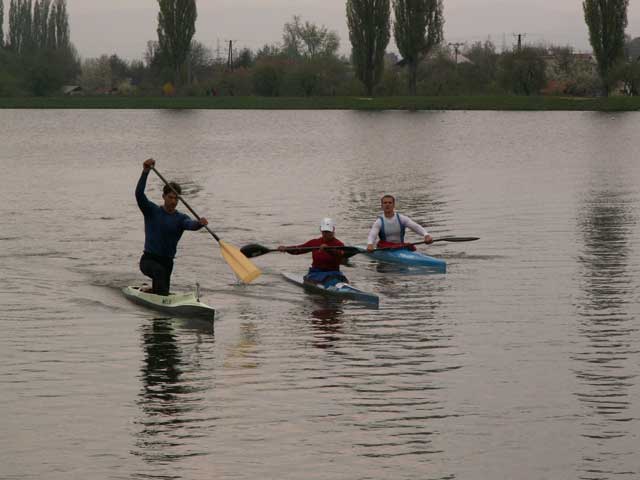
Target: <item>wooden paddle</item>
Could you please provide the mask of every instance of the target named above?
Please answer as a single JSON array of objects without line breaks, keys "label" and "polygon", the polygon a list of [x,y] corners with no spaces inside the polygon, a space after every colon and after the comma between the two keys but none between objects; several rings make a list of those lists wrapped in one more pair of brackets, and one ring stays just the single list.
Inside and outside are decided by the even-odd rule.
[{"label": "wooden paddle", "polygon": [[[262,273],[239,249],[223,241],[206,225],[205,227],[218,243],[223,257],[238,278],[245,283],[249,283],[257,278]],[[152,166],[151,168],[166,185],[175,193],[178,198],[199,221],[201,217],[196,213],[178,192],[174,190],[166,179]]]}]

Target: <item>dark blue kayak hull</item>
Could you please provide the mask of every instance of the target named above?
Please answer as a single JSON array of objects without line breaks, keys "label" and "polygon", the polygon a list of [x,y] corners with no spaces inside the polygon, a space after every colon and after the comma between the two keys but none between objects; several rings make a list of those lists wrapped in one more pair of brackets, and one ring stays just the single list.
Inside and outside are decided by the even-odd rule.
[{"label": "dark blue kayak hull", "polygon": [[330,297],[348,299],[374,305],[379,305],[379,297],[372,293],[360,290],[346,283],[340,283],[327,287],[321,284],[316,284],[305,281],[303,276],[289,273],[283,273],[284,278],[290,282],[299,286],[311,293],[319,294]]}]

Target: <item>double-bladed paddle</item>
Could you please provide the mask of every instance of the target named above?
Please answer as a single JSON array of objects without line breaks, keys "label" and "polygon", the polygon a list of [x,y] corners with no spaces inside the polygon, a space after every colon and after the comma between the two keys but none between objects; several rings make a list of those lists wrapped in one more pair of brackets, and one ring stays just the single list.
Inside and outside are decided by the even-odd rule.
[{"label": "double-bladed paddle", "polygon": [[[246,257],[251,258],[260,256],[272,252],[276,252],[280,250],[276,249],[272,249],[259,244],[249,244],[242,247],[240,250]],[[336,246],[324,247],[326,249],[339,249],[344,251],[346,258],[349,258],[359,253],[364,253],[368,252],[364,249],[352,246],[344,246],[340,247]],[[443,237],[441,238],[434,239],[432,243],[439,242],[465,242],[478,240],[480,237]],[[423,244],[424,241],[407,244],[403,244],[402,246],[377,248],[372,251],[375,251],[402,249],[410,245],[416,245]],[[284,252],[305,250],[303,251],[320,249],[320,247],[292,247],[286,249]]]},{"label": "double-bladed paddle", "polygon": [[[261,272],[242,252],[235,247],[222,241],[206,224],[205,227],[218,243],[223,257],[238,278],[245,283],[249,283],[259,276]],[[151,168],[166,185],[175,193],[178,198],[199,221],[201,217],[196,213],[179,193],[174,190],[166,179],[152,166]]]},{"label": "double-bladed paddle", "polygon": [[[395,250],[405,249],[410,246],[414,246],[418,245],[425,244],[424,240],[419,242],[405,243],[397,246],[383,247],[373,249],[371,252],[365,249],[357,249],[356,247],[356,252],[353,253],[349,252],[345,252],[345,258],[349,258],[353,256],[358,253],[371,253],[378,251],[382,251]],[[453,237],[443,237],[435,239],[430,243],[443,242],[465,242],[474,241],[479,239],[479,237]]]},{"label": "double-bladed paddle", "polygon": [[[465,242],[474,241],[479,239],[479,237],[443,237],[435,239],[430,243],[441,242]],[[423,241],[418,241],[420,242],[406,243],[398,246],[384,247],[374,249],[374,251],[386,250],[401,249],[410,246],[420,245],[426,243]]]},{"label": "double-bladed paddle", "polygon": [[[269,248],[259,244],[249,244],[242,247],[240,250],[246,257],[251,258],[260,256],[272,252],[277,252],[281,250]],[[360,250],[356,247],[348,246],[328,246],[323,248],[326,250],[342,250],[350,256],[357,254]],[[284,252],[307,251],[314,250],[318,250],[322,247],[316,246],[318,247],[290,247],[285,249]],[[348,252],[354,252],[349,254]]]}]

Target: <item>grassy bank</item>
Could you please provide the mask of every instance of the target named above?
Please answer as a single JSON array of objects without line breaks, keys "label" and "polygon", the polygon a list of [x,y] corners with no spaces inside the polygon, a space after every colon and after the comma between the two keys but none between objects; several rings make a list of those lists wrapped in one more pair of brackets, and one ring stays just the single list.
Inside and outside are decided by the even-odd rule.
[{"label": "grassy bank", "polygon": [[432,97],[388,97],[372,98],[350,97],[314,97],[310,98],[294,97],[186,97],[169,98],[163,97],[79,96],[77,97],[42,97],[0,98],[0,108],[9,109],[312,109],[365,110],[494,110],[517,111],[635,111],[640,110],[640,97],[585,98],[565,97],[480,96]]}]

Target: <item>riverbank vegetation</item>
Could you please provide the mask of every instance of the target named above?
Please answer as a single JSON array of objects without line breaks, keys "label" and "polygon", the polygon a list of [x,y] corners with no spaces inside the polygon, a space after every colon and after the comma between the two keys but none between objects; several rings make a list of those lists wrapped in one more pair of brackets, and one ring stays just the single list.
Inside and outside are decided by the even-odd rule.
[{"label": "riverbank vegetation", "polygon": [[320,97],[262,97],[258,96],[182,97],[101,96],[79,97],[34,97],[0,98],[0,108],[55,109],[247,109],[259,109],[376,110],[465,110],[546,111],[598,111],[607,112],[640,110],[640,97],[626,97],[622,96],[606,97],[517,96],[463,96],[457,96],[416,97],[336,97],[332,96]]},{"label": "riverbank vegetation", "polygon": [[[8,32],[0,32],[0,107],[9,108],[304,108],[379,109],[636,110],[640,83],[640,39],[625,37],[627,0],[612,0],[604,11],[596,1],[584,0],[583,9],[594,53],[577,53],[569,46],[518,44],[498,50],[491,40],[470,44],[450,43],[443,37],[444,7],[443,0],[345,0],[352,55],[340,55],[340,39],[335,32],[295,15],[283,26],[282,40],[255,50],[237,48],[230,42],[224,59],[195,39],[197,15],[196,0],[158,0],[158,39],[149,41],[142,59],[128,61],[113,53],[81,60],[71,42],[65,0],[10,0]],[[391,37],[399,49],[399,54],[387,50]],[[605,37],[599,25],[614,25]],[[0,26],[4,17],[3,0],[0,0]],[[422,22],[407,21],[420,17]],[[615,96],[611,101],[600,97]]]}]

